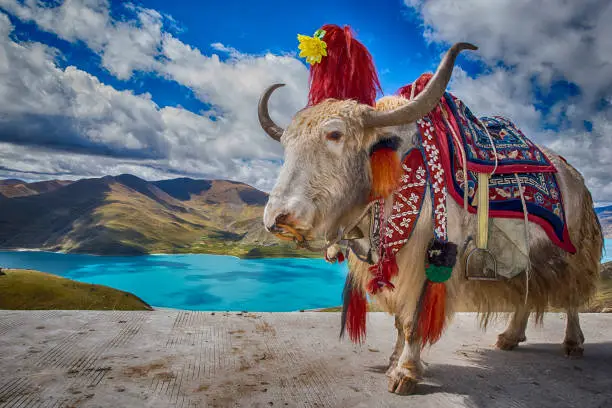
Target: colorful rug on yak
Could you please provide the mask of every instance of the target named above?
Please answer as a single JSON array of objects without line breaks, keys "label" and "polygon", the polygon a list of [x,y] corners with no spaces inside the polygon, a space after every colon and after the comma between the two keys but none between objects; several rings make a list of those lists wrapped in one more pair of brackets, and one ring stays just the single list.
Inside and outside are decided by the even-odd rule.
[{"label": "colorful rug on yak", "polygon": [[[569,237],[561,194],[556,178],[556,168],[541,150],[532,142],[510,121],[502,117],[490,117],[476,118],[464,103],[447,91],[436,109],[417,122],[425,153],[432,150],[439,155],[444,174],[444,182],[447,192],[463,207],[465,199],[468,212],[477,213],[478,172],[493,174],[489,181],[489,217],[524,219],[523,206],[519,185],[521,185],[529,220],[541,226],[556,245],[571,253],[577,252]],[[399,90],[400,95],[409,98],[411,84]]]}]

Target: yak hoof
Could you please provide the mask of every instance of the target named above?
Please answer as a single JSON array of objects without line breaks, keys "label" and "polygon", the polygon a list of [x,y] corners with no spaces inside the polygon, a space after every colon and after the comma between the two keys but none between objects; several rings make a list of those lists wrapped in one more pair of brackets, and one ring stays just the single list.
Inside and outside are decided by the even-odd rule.
[{"label": "yak hoof", "polygon": [[571,358],[579,358],[583,357],[584,352],[584,348],[582,344],[578,344],[577,342],[573,341],[565,341],[563,344],[564,353],[566,357]]},{"label": "yak hoof", "polygon": [[512,350],[517,347],[519,343],[526,341],[526,337],[522,336],[518,338],[510,336],[504,333],[498,335],[498,339],[496,345],[497,349],[508,351]]},{"label": "yak hoof", "polygon": [[413,394],[419,381],[419,380],[411,371],[405,368],[396,367],[388,376],[389,377],[388,384],[388,391],[400,395],[408,395]]}]

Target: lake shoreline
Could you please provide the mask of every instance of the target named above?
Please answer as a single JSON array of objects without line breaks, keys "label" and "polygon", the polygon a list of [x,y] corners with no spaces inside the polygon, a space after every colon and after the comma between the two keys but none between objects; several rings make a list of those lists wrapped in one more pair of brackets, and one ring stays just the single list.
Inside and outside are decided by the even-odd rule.
[{"label": "lake shoreline", "polygon": [[41,248],[0,248],[0,252],[22,252],[45,253],[71,255],[80,255],[106,257],[130,257],[153,256],[187,255],[206,255],[227,256],[242,260],[251,259],[324,259],[324,255],[302,256],[288,256],[284,254],[277,254],[256,256],[245,254],[244,256],[240,256],[229,253],[223,253],[216,251],[204,252],[206,251],[190,252],[177,252],[123,253],[106,253],[84,252],[74,252],[58,250],[53,250]]}]

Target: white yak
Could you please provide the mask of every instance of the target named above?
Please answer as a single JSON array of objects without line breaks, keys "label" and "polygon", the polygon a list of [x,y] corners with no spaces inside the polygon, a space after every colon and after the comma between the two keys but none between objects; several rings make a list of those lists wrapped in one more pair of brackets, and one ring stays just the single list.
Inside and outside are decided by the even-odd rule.
[{"label": "white yak", "polygon": [[[418,142],[415,122],[433,110],[443,94],[450,79],[456,56],[462,49],[475,49],[470,44],[458,43],[449,50],[425,89],[412,100],[394,96],[382,98],[375,108],[349,100],[327,100],[298,112],[285,130],[277,126],[269,116],[267,105],[272,92],[283,84],[272,85],[263,93],[259,106],[259,119],[263,129],[284,146],[285,159],[278,179],[265,208],[264,223],[267,230],[276,234],[290,235],[304,244],[314,235],[322,233],[332,244],[340,231],[346,230],[366,209],[372,181],[369,151],[373,145],[385,138],[397,137],[402,141],[398,145],[400,156]],[[529,272],[528,297],[525,271],[512,278],[498,281],[472,281],[465,278],[465,258],[467,254],[460,246],[451,279],[447,283],[447,313],[450,318],[456,302],[472,304],[481,315],[484,326],[492,314],[502,310],[512,310],[513,314],[505,331],[498,336],[497,347],[509,351],[525,340],[526,324],[532,311],[539,321],[548,306],[565,309],[567,316],[567,326],[562,346],[567,356],[582,356],[584,339],[579,322],[578,310],[594,293],[599,276],[603,239],[590,194],[581,175],[562,158],[549,150],[540,147],[557,169],[556,177],[562,194],[569,233],[577,251],[572,255],[556,246],[538,224],[529,223],[528,244]],[[412,393],[422,374],[421,341],[408,338],[417,301],[424,282],[426,249],[433,236],[430,196],[426,193],[421,215],[410,239],[397,254],[398,275],[393,278],[394,290],[384,290],[371,297],[383,310],[395,316],[398,338],[387,373],[389,380],[389,391],[401,394]],[[462,244],[468,236],[476,234],[477,218],[449,197],[448,202],[448,239]],[[370,275],[367,264],[351,253],[349,260],[350,274],[364,293]],[[367,246],[367,236],[354,242],[356,252]],[[497,220],[502,226],[522,225],[522,220]],[[366,216],[360,223],[361,232],[369,231],[368,220]]]}]

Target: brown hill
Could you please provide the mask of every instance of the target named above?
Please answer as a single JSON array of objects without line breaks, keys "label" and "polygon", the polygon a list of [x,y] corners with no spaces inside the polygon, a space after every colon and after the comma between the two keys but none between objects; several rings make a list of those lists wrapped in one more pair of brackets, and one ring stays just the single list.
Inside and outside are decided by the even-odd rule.
[{"label": "brown hill", "polygon": [[53,191],[72,183],[72,181],[60,180],[52,180],[29,183],[15,179],[0,180],[0,194],[8,198],[30,196]]},{"label": "brown hill", "polygon": [[194,201],[203,202],[209,204],[217,204],[258,205],[262,206],[266,204],[268,198],[267,194],[248,185],[239,182],[219,180],[215,181],[205,180],[195,180],[187,178],[180,178],[176,179],[159,181],[152,183],[176,199],[183,201]]}]

